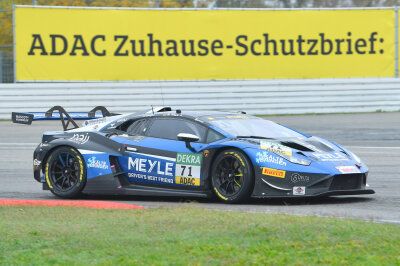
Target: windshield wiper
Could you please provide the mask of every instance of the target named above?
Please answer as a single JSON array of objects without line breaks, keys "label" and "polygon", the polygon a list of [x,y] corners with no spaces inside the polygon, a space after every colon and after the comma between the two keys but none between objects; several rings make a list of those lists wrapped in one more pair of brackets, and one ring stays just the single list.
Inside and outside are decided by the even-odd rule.
[{"label": "windshield wiper", "polygon": [[263,139],[274,139],[276,138],[272,138],[260,136],[236,136],[236,138],[248,138]]}]

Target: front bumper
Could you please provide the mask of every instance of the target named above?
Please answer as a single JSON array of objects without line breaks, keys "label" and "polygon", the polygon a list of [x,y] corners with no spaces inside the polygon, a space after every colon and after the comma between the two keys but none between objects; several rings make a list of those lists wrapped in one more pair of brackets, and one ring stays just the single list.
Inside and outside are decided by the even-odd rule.
[{"label": "front bumper", "polygon": [[371,189],[367,189],[367,178],[368,172],[353,174],[338,174],[334,175],[324,174],[302,173],[286,171],[284,175],[280,176],[270,176],[262,173],[262,170],[255,169],[255,186],[251,197],[260,198],[295,197],[315,197],[339,195],[349,195],[372,194],[376,192]]}]

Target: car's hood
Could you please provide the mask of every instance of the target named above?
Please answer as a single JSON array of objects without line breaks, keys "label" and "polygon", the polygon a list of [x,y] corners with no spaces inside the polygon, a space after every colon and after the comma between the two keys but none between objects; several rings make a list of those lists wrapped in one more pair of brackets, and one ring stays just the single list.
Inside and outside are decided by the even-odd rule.
[{"label": "car's hood", "polygon": [[[284,155],[308,160],[312,162],[312,165],[318,164],[335,168],[337,166],[363,164],[352,152],[335,143],[331,142],[319,137],[312,136],[307,138],[292,138],[270,139],[246,138],[229,139],[230,144],[239,148],[253,150],[254,155],[255,158],[262,157],[262,159],[266,156],[271,153],[278,155]],[[224,145],[230,145],[226,141]]]},{"label": "car's hood", "polygon": [[277,153],[315,152],[319,153],[326,152],[344,151],[333,143],[318,137],[313,136],[308,138],[290,138],[270,139],[248,138],[240,138],[230,140],[243,142],[244,146],[248,146],[250,148],[259,148],[273,151]]}]

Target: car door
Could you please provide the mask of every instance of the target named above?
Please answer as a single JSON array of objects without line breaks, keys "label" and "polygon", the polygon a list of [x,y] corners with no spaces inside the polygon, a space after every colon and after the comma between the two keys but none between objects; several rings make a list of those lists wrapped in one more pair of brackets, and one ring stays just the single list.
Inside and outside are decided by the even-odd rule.
[{"label": "car door", "polygon": [[[128,127],[127,130],[129,141],[125,143],[130,156],[121,162],[121,167],[127,174],[128,179],[131,183],[141,185],[159,187],[168,187],[176,189],[199,189],[203,186],[202,177],[202,167],[203,155],[200,151],[206,147],[205,139],[208,128],[198,123],[182,117],[154,117],[148,119],[144,122],[137,121],[135,127],[132,123],[132,128]],[[178,133],[186,133],[195,135],[199,137],[199,141],[190,143],[190,147],[187,147],[185,142],[177,139]]]}]

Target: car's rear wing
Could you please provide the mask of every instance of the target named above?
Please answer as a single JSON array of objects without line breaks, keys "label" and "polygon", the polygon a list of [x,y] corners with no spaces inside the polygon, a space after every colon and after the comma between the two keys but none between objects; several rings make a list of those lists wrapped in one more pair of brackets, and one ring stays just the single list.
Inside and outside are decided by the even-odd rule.
[{"label": "car's rear wing", "polygon": [[[112,116],[119,114],[110,113],[106,108],[102,106],[98,106],[93,109],[87,113],[81,112],[72,112],[68,113],[63,107],[59,106],[55,106],[45,112],[12,112],[12,119],[13,123],[25,124],[30,125],[32,121],[43,120],[61,120],[63,127],[64,131],[74,129],[79,127],[74,120],[87,120]],[[68,128],[70,124],[74,127]],[[101,114],[96,113],[101,110]],[[59,113],[53,113],[57,111]]]}]

